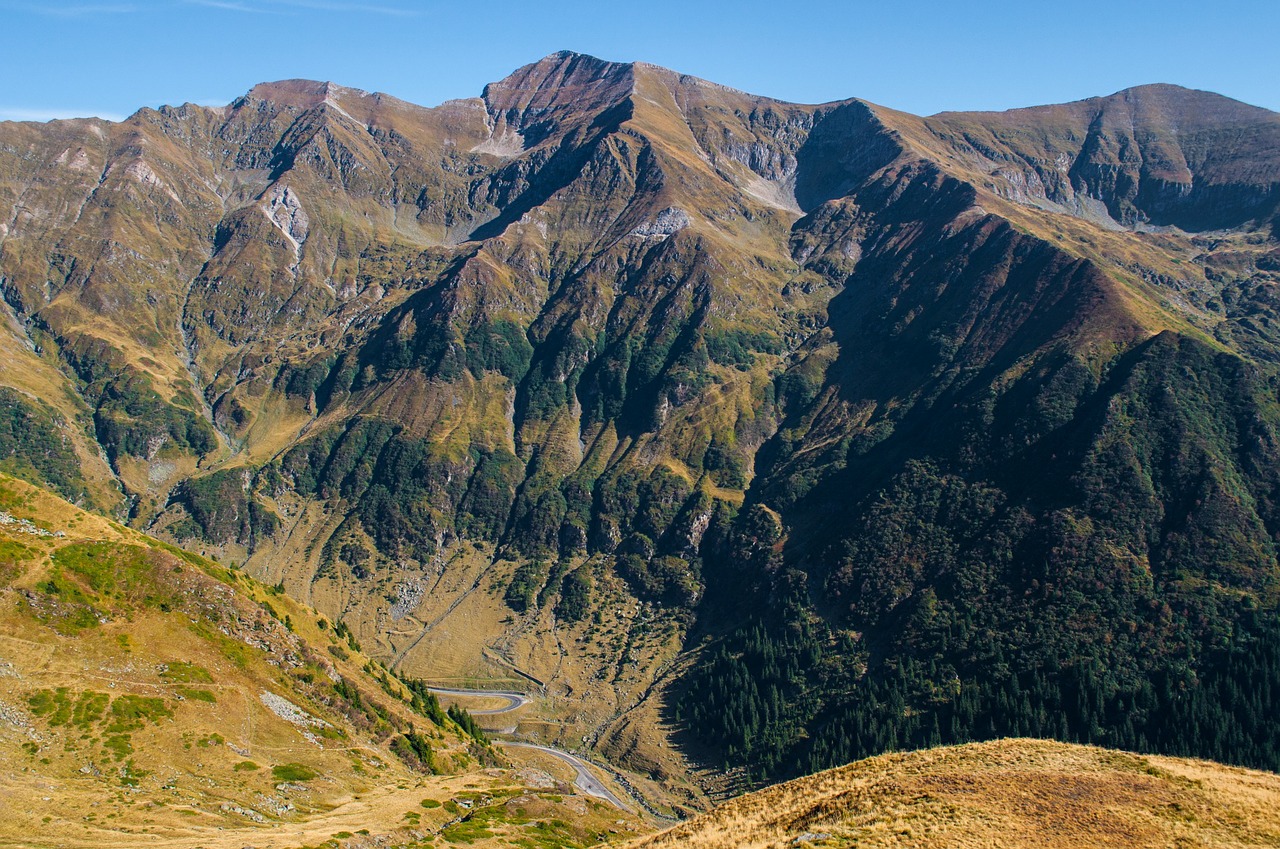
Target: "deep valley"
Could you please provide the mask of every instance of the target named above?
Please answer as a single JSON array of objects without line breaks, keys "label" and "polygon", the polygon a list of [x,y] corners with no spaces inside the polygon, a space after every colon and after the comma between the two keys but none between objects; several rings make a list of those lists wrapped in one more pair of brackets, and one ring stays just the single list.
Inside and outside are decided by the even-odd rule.
[{"label": "deep valley", "polygon": [[[157,832],[154,845],[245,845],[221,826],[254,829],[253,845],[317,846],[364,817],[393,846],[461,834],[459,822],[488,822],[473,838],[529,846],[626,841],[779,781],[907,764],[925,794],[972,766],[995,800],[1024,772],[1103,771],[1088,793],[1140,780],[1188,811],[1235,781],[1274,799],[1280,756],[1280,168],[1280,114],[1206,92],[1155,84],[1060,106],[918,117],[857,99],[803,106],[751,95],[659,67],[561,52],[522,68],[475,96],[430,108],[321,81],[266,82],[227,105],[145,108],[126,119],[0,124],[0,473],[0,737],[4,791],[33,801],[0,839],[17,840],[57,821],[68,845],[143,845],[84,809],[108,775],[116,818]],[[717,845],[731,814],[771,839],[879,840],[858,799],[803,811],[776,787],[717,810],[713,836],[651,839],[653,845]],[[894,795],[893,809],[947,846],[946,814]],[[1193,833],[1208,843],[1276,839],[1275,821]],[[1194,835],[1185,823],[1133,830],[1133,846]],[[880,778],[859,778],[860,795],[888,800]],[[290,721],[259,695],[272,692],[301,712]],[[461,799],[492,815],[453,818]],[[775,803],[795,822],[756,820]],[[1222,769],[1196,791],[1186,776]]]}]

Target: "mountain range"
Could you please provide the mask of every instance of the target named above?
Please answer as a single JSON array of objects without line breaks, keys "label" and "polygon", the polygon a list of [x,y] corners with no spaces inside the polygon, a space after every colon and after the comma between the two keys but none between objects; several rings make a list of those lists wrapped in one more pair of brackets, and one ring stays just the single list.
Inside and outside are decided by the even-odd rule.
[{"label": "mountain range", "polygon": [[227,106],[143,109],[123,122],[0,123],[0,467],[162,538],[238,566],[350,627],[373,657],[419,678],[532,684],[552,699],[550,735],[598,750],[680,804],[902,747],[1032,735],[1279,769],[1280,535],[1280,115],[1211,93],[1155,84],[1061,106],[918,117],[856,99],[804,106],[758,97],[650,65],[611,63],[566,51],[522,68],[473,97],[428,108],[331,84],[296,80],[260,85]]}]

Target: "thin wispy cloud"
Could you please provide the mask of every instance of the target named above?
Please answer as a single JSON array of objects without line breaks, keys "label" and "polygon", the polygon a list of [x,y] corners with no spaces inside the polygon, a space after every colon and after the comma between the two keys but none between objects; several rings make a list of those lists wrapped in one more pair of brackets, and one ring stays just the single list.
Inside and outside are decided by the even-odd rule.
[{"label": "thin wispy cloud", "polygon": [[10,107],[0,106],[0,121],[21,121],[44,122],[54,120],[95,117],[114,122],[123,121],[126,116],[99,110],[87,109],[78,110],[72,109],[36,109],[20,107]]},{"label": "thin wispy cloud", "polygon": [[232,0],[184,0],[184,5],[255,14],[266,13],[280,14],[279,10],[272,10]]},{"label": "thin wispy cloud", "polygon": [[49,3],[40,4],[18,3],[4,3],[0,8],[37,14],[51,17],[74,18],[104,15],[133,14],[142,10],[140,6],[131,3],[95,4],[73,3],[69,4]]},{"label": "thin wispy cloud", "polygon": [[368,14],[402,17],[415,17],[421,14],[421,10],[396,6],[361,3],[333,2],[326,0],[260,0],[256,3],[249,0],[183,0],[185,5],[256,14],[298,14],[304,11]]},{"label": "thin wispy cloud", "polygon": [[417,9],[390,6],[359,3],[325,2],[325,0],[276,0],[282,5],[319,11],[350,12],[406,17],[414,17],[422,14],[421,10]]}]

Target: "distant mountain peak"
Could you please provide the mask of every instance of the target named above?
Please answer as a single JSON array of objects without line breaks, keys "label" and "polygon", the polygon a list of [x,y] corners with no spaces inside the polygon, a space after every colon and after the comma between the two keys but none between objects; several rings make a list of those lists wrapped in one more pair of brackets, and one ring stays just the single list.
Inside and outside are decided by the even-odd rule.
[{"label": "distant mountain peak", "polygon": [[634,66],[630,63],[609,62],[596,57],[565,50],[551,54],[535,62],[523,66],[501,80],[490,84],[485,89],[486,100],[494,93],[507,91],[531,93],[550,90],[563,91],[614,83],[631,74]]},{"label": "distant mountain peak", "polygon": [[275,102],[282,105],[306,108],[318,105],[328,96],[331,82],[302,79],[287,79],[278,81],[258,83],[247,93],[246,98]]},{"label": "distant mountain peak", "polygon": [[1236,104],[1248,110],[1265,113],[1270,111],[1209,90],[1192,88],[1172,83],[1156,82],[1126,87],[1109,96],[1095,99],[1107,99],[1120,98],[1130,101],[1146,99],[1160,99],[1170,102],[1212,102]]},{"label": "distant mountain peak", "polygon": [[303,109],[312,109],[327,103],[340,109],[349,107],[356,101],[361,101],[371,98],[378,102],[388,99],[385,95],[369,92],[356,88],[340,85],[331,81],[319,81],[304,79],[289,79],[278,81],[261,83],[254,86],[241,100],[262,101],[269,102],[281,107]]},{"label": "distant mountain peak", "polygon": [[1280,117],[1277,113],[1214,92],[1167,83],[1148,83],[1125,88],[1108,95],[1094,96],[1064,103],[1039,105],[1002,110],[950,111],[939,112],[935,117],[954,115],[1004,115],[1012,117],[1050,112],[1071,113],[1086,113],[1131,111],[1138,117],[1160,114],[1173,118],[1184,116],[1201,118],[1206,123],[1229,121],[1264,121]]},{"label": "distant mountain peak", "polygon": [[607,61],[570,51],[560,51],[518,69],[503,79],[485,86],[482,96],[492,115],[506,117],[506,121],[522,124],[552,112],[570,113],[603,108],[621,101],[631,94],[634,86],[634,64]]}]

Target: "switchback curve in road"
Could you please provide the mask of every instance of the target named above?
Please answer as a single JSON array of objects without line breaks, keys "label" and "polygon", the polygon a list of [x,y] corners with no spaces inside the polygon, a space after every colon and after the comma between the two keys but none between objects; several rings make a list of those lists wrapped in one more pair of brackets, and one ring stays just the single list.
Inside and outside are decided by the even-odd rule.
[{"label": "switchback curve in road", "polygon": [[592,772],[587,762],[569,753],[549,747],[535,744],[510,741],[498,741],[498,745],[506,747],[514,747],[538,750],[558,759],[574,768],[576,774],[574,783],[576,787],[587,795],[603,800],[628,813],[634,813],[633,809],[627,805],[602,783]]},{"label": "switchback curve in road", "polygon": [[529,703],[531,699],[526,694],[515,692],[441,688],[429,687],[430,692],[439,695],[455,697],[494,698],[505,699],[507,703],[501,707],[488,709],[476,710],[467,710],[472,716],[490,716],[508,713],[518,709]]}]

